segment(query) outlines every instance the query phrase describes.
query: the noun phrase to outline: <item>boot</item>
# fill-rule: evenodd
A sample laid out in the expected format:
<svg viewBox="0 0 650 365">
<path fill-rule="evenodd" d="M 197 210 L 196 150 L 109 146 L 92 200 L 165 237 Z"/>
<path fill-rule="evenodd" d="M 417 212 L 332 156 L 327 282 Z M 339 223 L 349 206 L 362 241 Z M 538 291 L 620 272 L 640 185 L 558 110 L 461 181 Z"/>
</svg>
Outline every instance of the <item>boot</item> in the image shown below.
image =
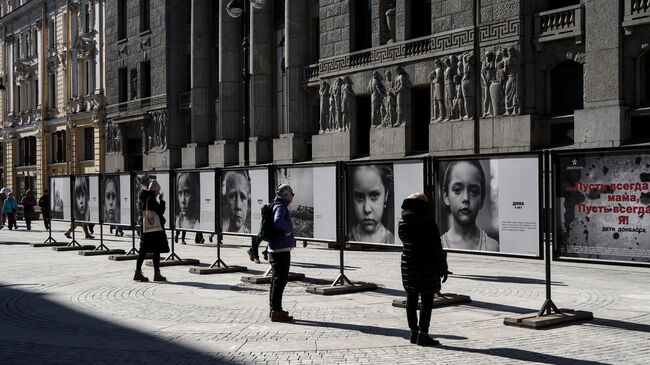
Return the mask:
<svg viewBox="0 0 650 365">
<path fill-rule="evenodd" d="M 436 340 L 432 338 L 426 333 L 420 332 L 417 338 L 417 345 L 420 346 L 427 347 L 438 346 L 440 345 L 439 341 Z"/>
<path fill-rule="evenodd" d="M 135 274 L 133 280 L 136 281 L 143 282 L 147 282 L 150 280 L 146 277 L 145 277 L 141 271 L 135 271 Z"/>
<path fill-rule="evenodd" d="M 154 281 L 167 281 L 166 277 L 162 276 L 160 272 L 161 271 L 155 271 L 154 276 Z"/>
<path fill-rule="evenodd" d="M 255 256 L 252 250 L 253 249 L 249 249 L 248 248 L 247 253 L 249 257 L 250 261 L 255 261 Z"/>
<path fill-rule="evenodd" d="M 283 311 L 276 311 L 272 310 L 270 316 L 271 321 L 274 322 L 289 322 L 293 321 L 293 317 L 289 315 L 288 314 L 287 312 Z"/>
<path fill-rule="evenodd" d="M 411 333 L 410 343 L 412 344 L 416 344 L 419 335 L 419 331 L 417 330 L 412 330 Z"/>
</svg>

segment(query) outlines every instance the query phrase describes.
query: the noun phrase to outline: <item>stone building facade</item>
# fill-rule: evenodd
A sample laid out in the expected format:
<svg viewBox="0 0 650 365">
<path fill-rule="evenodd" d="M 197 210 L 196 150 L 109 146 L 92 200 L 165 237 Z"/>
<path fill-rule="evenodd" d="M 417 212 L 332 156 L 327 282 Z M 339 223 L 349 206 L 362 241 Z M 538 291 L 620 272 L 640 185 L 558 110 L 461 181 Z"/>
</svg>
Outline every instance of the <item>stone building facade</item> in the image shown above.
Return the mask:
<svg viewBox="0 0 650 365">
<path fill-rule="evenodd" d="M 19 192 L 19 197 L 28 187 L 39 193 L 47 186 L 48 176 L 75 173 L 90 173 L 102 171 L 103 167 L 104 81 L 104 0 L 50 1 L 9 0 L 1 2 L 0 77 L 5 90 L 0 92 L 0 144 L 2 172 L 2 186 L 8 186 Z"/>
</svg>

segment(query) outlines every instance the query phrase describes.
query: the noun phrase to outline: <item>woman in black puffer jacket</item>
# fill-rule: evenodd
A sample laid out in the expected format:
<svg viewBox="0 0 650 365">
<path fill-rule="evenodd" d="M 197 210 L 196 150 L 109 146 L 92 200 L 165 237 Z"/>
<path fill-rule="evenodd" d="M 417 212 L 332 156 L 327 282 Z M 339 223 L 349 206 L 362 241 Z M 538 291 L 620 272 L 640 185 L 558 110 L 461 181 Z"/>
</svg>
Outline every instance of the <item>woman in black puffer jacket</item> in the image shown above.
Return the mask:
<svg viewBox="0 0 650 365">
<path fill-rule="evenodd" d="M 445 282 L 448 270 L 446 259 L 446 254 L 442 248 L 439 231 L 432 214 L 432 210 L 425 195 L 421 193 L 414 193 L 403 201 L 401 217 L 398 230 L 399 236 L 403 244 L 403 251 L 401 259 L 401 268 L 403 285 L 407 295 L 406 311 L 408 323 L 412 333 L 411 338 L 411 343 L 416 343 L 421 346 L 432 346 L 439 345 L 439 342 L 431 338 L 428 334 L 434 294 L 441 290 L 441 276 Z M 421 297 L 420 319 L 419 326 L 417 315 L 418 297 Z"/>
<path fill-rule="evenodd" d="M 164 199 L 164 193 L 160 192 L 160 186 L 155 180 L 151 180 L 148 190 L 142 190 L 139 195 L 138 202 L 138 209 L 143 213 L 139 215 L 138 223 L 142 230 L 139 254 L 136 263 L 136 269 L 134 277 L 135 281 L 145 282 L 150 280 L 142 274 L 142 264 L 146 257 L 147 253 L 153 253 L 152 259 L 154 267 L 154 281 L 166 281 L 165 277 L 160 274 L 160 254 L 164 252 L 168 252 L 167 247 L 168 247 L 167 238 L 164 228 L 165 222 L 164 214 L 166 207 Z M 160 224 L 163 229 L 159 231 L 144 233 L 143 216 L 146 209 L 154 212 L 158 215 Z"/>
</svg>

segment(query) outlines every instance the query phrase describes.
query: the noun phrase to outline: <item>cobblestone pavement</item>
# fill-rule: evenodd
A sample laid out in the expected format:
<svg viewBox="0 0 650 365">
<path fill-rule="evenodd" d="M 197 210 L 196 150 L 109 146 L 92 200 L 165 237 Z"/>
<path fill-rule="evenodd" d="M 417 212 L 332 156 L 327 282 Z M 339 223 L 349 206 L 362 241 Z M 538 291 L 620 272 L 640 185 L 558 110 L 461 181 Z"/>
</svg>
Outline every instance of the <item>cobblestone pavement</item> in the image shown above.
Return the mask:
<svg viewBox="0 0 650 365">
<path fill-rule="evenodd" d="M 438 348 L 423 348 L 409 344 L 404 311 L 391 306 L 392 299 L 404 296 L 399 273 L 399 252 L 356 251 L 346 252 L 346 271 L 351 280 L 375 282 L 382 287 L 378 291 L 330 297 L 306 294 L 306 286 L 332 281 L 338 274 L 338 252 L 315 244 L 293 251 L 292 271 L 305 273 L 309 280 L 289 283 L 285 296 L 285 306 L 298 320 L 292 324 L 271 323 L 268 317 L 268 286 L 241 283 L 242 273 L 200 276 L 189 273 L 187 266 L 163 267 L 169 283 L 133 283 L 134 261 L 110 262 L 105 256 L 85 257 L 73 252 L 55 252 L 48 248 L 33 248 L 25 243 L 43 241 L 47 233 L 37 230 L 12 232 L 0 229 L 0 364 L 258 364 L 425 364 L 501 364 L 524 363 L 563 364 L 649 364 L 650 360 L 650 269 L 571 263 L 553 263 L 553 298 L 560 307 L 593 311 L 595 320 L 581 324 L 540 331 L 503 326 L 504 316 L 537 311 L 544 301 L 543 261 L 535 260 L 454 254 L 449 255 L 450 268 L 454 273 L 442 291 L 470 295 L 474 301 L 469 305 L 434 309 L 431 333 L 444 344 Z M 256 275 L 266 270 L 268 265 L 250 263 L 245 253 L 248 241 L 227 236 L 221 253 L 228 264 L 246 265 Z M 177 253 L 184 258 L 198 258 L 205 266 L 216 259 L 215 245 L 177 245 Z M 129 232 L 123 238 L 107 237 L 106 244 L 112 248 L 130 249 Z M 63 240 L 64 223 L 55 223 L 55 239 Z M 145 266 L 145 274 L 152 277 L 152 269 Z M 96 244 L 98 240 L 79 242 Z"/>
</svg>

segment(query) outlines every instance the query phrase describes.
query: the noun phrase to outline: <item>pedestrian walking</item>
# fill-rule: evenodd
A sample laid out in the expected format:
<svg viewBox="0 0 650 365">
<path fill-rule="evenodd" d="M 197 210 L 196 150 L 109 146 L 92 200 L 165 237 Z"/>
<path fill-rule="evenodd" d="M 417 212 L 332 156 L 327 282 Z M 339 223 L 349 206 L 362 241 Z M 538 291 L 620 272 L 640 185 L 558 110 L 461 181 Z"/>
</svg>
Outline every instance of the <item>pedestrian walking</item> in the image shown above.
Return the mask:
<svg viewBox="0 0 650 365">
<path fill-rule="evenodd" d="M 18 205 L 13 192 L 9 192 L 7 199 L 3 203 L 3 212 L 7 217 L 9 230 L 18 229 L 16 221 L 16 216 L 18 209 Z"/>
<path fill-rule="evenodd" d="M 27 230 L 31 230 L 31 221 L 34 219 L 35 211 L 34 207 L 38 204 L 36 200 L 31 189 L 28 189 L 25 196 L 21 199 L 21 203 L 20 203 L 23 208 L 23 217 L 25 221 Z"/>
<path fill-rule="evenodd" d="M 88 225 L 85 223 L 75 222 L 71 222 L 69 229 L 64 233 L 65 236 L 70 239 L 71 238 L 71 234 L 77 227 L 81 227 L 84 232 L 86 240 L 87 239 L 94 239 L 95 237 L 90 233 L 88 229 Z"/>
<path fill-rule="evenodd" d="M 401 258 L 401 270 L 403 286 L 407 294 L 406 310 L 408 325 L 411 331 L 411 337 L 410 342 L 422 346 L 436 346 L 441 343 L 429 336 L 429 329 L 434 296 L 441 288 L 441 277 L 444 283 L 447 279 L 448 269 L 446 259 L 446 254 L 442 248 L 439 231 L 426 196 L 422 193 L 414 193 L 404 200 L 401 207 L 402 211 L 398 229 L 398 233 L 403 245 L 403 252 Z M 419 324 L 417 315 L 418 301 L 419 297 L 421 299 Z"/>
<path fill-rule="evenodd" d="M 142 212 L 138 219 L 138 223 L 142 229 L 139 253 L 136 263 L 136 268 L 133 281 L 147 282 L 149 279 L 142 274 L 142 264 L 147 254 L 152 253 L 154 258 L 152 258 L 154 269 L 154 281 L 164 281 L 168 280 L 160 274 L 160 254 L 164 252 L 169 252 L 169 248 L 166 234 L 164 229 L 165 221 L 164 214 L 166 207 L 164 199 L 164 193 L 160 191 L 160 186 L 155 180 L 151 180 L 148 190 L 142 190 L 139 195 L 138 204 L 138 209 Z M 152 214 L 157 215 L 157 223 L 155 218 L 149 215 Z M 143 225 L 145 219 L 147 219 L 147 226 Z"/>
<path fill-rule="evenodd" d="M 50 229 L 51 219 L 51 204 L 49 192 L 46 188 L 43 195 L 38 199 L 38 204 L 41 209 L 41 213 L 43 217 L 44 225 L 45 229 L 48 230 Z"/>
<path fill-rule="evenodd" d="M 280 184 L 276 190 L 276 196 L 273 202 L 272 210 L 273 214 L 273 224 L 274 232 L 271 233 L 267 248 L 268 252 L 269 261 L 272 267 L 272 276 L 270 292 L 270 319 L 274 322 L 289 322 L 293 320 L 292 316 L 282 309 L 282 300 L 283 292 L 288 281 L 288 276 L 290 268 L 290 252 L 296 245 L 293 230 L 293 225 L 288 208 L 289 204 L 293 201 L 294 193 L 291 187 L 286 184 Z"/>
<path fill-rule="evenodd" d="M 182 242 L 182 244 L 186 244 L 185 237 L 186 239 L 186 231 L 177 229 L 176 231 L 175 238 L 175 243 L 178 243 L 179 236 L 181 236 Z"/>
</svg>

